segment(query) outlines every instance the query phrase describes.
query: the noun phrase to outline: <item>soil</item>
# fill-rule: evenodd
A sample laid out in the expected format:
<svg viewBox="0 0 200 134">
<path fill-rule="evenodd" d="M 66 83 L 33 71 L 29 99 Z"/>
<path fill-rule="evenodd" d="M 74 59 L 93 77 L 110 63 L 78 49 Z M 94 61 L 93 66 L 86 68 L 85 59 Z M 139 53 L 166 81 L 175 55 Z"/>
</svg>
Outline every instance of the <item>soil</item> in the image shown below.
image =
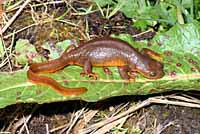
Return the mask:
<svg viewBox="0 0 200 134">
<path fill-rule="evenodd" d="M 92 38 L 96 38 L 113 34 L 127 33 L 134 36 L 135 40 L 149 40 L 153 38 L 156 33 L 151 31 L 137 36 L 133 35 L 141 34 L 142 30 L 132 27 L 132 20 L 124 16 L 121 12 L 117 12 L 114 16 L 109 19 L 104 18 L 98 10 L 91 13 L 83 15 L 76 15 L 76 11 L 83 12 L 83 8 L 87 8 L 91 5 L 90 1 L 73 0 L 72 2 L 67 5 L 63 3 L 48 6 L 47 10 L 42 6 L 34 7 L 34 12 L 28 8 L 24 10 L 4 35 L 4 39 L 8 44 L 13 40 L 8 34 L 14 30 L 17 31 L 34 23 L 38 24 L 16 34 L 15 41 L 21 38 L 30 40 L 29 41 L 36 46 L 38 52 L 48 58 L 48 51 L 40 47 L 45 42 L 53 42 L 53 43 L 67 39 L 82 41 L 88 40 L 88 34 Z M 80 101 L 76 101 L 60 102 L 40 105 L 38 104 L 18 104 L 10 106 L 0 110 L 0 132 L 19 133 L 24 123 L 19 121 L 31 115 L 30 120 L 26 123 L 30 134 L 47 134 L 47 128 L 53 134 L 65 133 L 70 124 L 68 124 L 76 112 L 86 107 L 87 109 L 94 110 L 99 110 L 98 114 L 87 124 L 89 125 L 110 116 L 112 112 L 117 110 L 123 105 L 129 103 L 121 111 L 126 111 L 133 103 L 142 101 L 148 98 L 150 96 L 125 96 L 121 97 L 117 97 L 96 103 L 88 103 Z M 127 129 L 126 133 L 136 133 L 133 129 L 138 127 L 140 131 L 137 131 L 137 133 L 150 134 L 200 134 L 200 116 L 199 118 L 200 111 L 199 109 L 169 105 L 158 105 L 152 105 L 139 110 L 128 119 L 122 128 Z M 69 13 L 63 18 L 73 24 L 66 23 L 62 23 L 53 19 L 58 17 L 68 11 L 69 9 Z M 15 71 L 20 69 L 13 58 L 12 65 Z M 106 133 L 112 133 L 123 132 L 122 130 L 111 130 Z M 0 71 L 8 71 L 9 69 L 8 65 L 5 65 Z M 8 12 L 8 17 L 10 17 L 16 12 Z M 26 134 L 28 130 L 23 129 L 22 133 Z M 87 35 L 85 31 L 88 23 Z M 53 129 L 61 127 L 61 128 L 53 131 Z M 73 127 L 71 132 L 74 132 Z M 70 9 L 72 6 L 74 9 Z M 35 19 L 32 19 L 34 15 Z M 49 21 L 46 24 L 45 21 Z"/>
</svg>

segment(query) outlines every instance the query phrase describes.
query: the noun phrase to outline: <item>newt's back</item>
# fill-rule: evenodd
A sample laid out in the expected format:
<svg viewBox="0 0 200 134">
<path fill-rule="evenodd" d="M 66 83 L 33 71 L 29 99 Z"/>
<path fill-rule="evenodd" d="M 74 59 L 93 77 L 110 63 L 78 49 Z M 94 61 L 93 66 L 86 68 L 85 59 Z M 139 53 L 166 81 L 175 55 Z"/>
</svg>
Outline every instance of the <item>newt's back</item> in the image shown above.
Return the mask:
<svg viewBox="0 0 200 134">
<path fill-rule="evenodd" d="M 132 47 L 127 43 L 124 41 L 117 39 L 106 37 L 107 38 L 102 38 L 93 40 L 88 42 L 73 50 L 69 52 L 68 57 L 71 56 L 73 56 L 74 64 L 82 65 L 85 60 L 89 60 L 93 66 L 123 66 L 128 64 L 128 61 L 130 57 L 130 55 L 140 56 L 140 54 Z"/>
</svg>

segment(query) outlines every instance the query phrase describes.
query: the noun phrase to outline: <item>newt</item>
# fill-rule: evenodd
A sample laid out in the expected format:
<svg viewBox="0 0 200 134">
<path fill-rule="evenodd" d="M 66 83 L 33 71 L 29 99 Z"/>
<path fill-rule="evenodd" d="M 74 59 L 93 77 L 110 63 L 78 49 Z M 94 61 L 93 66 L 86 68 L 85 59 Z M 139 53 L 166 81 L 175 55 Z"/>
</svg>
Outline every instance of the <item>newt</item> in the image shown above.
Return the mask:
<svg viewBox="0 0 200 134">
<path fill-rule="evenodd" d="M 122 79 L 129 80 L 135 80 L 135 73 L 140 73 L 145 77 L 149 79 L 158 79 L 164 76 L 163 68 L 163 64 L 152 58 L 149 54 L 147 50 L 140 52 L 136 49 L 131 46 L 126 42 L 122 40 L 114 38 L 108 37 L 104 37 L 97 39 L 91 40 L 82 44 L 77 47 L 65 52 L 58 58 L 50 61 L 39 63 L 35 63 L 31 64 L 27 73 L 28 78 L 32 83 L 46 85 L 52 87 L 56 91 L 61 94 L 66 96 L 71 95 L 77 95 L 85 93 L 88 89 L 84 87 L 72 88 L 61 86 L 58 82 L 51 78 L 45 76 L 37 75 L 40 73 L 52 73 L 62 69 L 69 65 L 77 65 L 83 67 L 83 71 L 80 76 L 89 76 L 97 79 L 98 75 L 92 71 L 92 67 L 103 67 L 106 72 L 110 72 L 108 68 L 112 66 L 117 67 L 120 75 Z M 149 53 L 151 54 L 154 52 L 152 51 Z"/>
</svg>

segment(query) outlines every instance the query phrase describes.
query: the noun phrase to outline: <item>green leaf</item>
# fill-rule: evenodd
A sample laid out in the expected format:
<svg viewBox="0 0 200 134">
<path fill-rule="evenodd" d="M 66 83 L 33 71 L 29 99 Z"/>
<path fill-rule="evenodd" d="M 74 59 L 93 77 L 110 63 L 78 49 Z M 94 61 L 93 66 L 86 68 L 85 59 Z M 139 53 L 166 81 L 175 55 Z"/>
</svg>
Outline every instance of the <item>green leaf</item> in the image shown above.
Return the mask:
<svg viewBox="0 0 200 134">
<path fill-rule="evenodd" d="M 196 1 L 194 2 L 191 0 L 186 0 L 182 1 L 172 0 L 156 2 L 153 3 L 152 1 L 140 0 L 100 0 L 102 1 L 96 0 L 95 2 L 99 4 L 101 6 L 110 5 L 110 10 L 111 8 L 110 15 L 108 16 L 113 16 L 118 10 L 122 12 L 125 16 L 129 18 L 133 18 L 136 23 L 136 24 L 133 25 L 142 29 L 142 30 L 146 28 L 148 26 L 154 26 L 157 22 L 161 23 L 165 27 L 174 25 L 178 22 L 183 22 L 181 23 L 187 22 L 191 23 L 193 20 L 193 12 L 195 12 L 197 17 L 198 15 L 198 5 Z M 195 6 L 195 10 L 193 9 Z M 186 20 L 181 20 L 184 19 Z"/>
<path fill-rule="evenodd" d="M 143 31 L 148 28 L 148 24 L 147 21 L 143 20 L 138 20 L 134 22 L 133 26 L 137 28 L 142 30 Z"/>
<path fill-rule="evenodd" d="M 158 22 L 167 25 L 165 24 L 171 25 L 175 25 L 176 21 L 177 23 L 176 8 L 166 3 L 160 3 L 160 4 L 153 6 L 147 6 L 141 9 L 139 10 L 141 10 L 137 16 L 136 17 L 136 22 L 139 21 L 147 21 L 145 22 L 149 25 L 154 25 L 155 21 L 157 21 Z"/>
<path fill-rule="evenodd" d="M 45 58 L 37 53 L 37 52 L 35 48 L 32 44 L 30 44 L 28 40 L 20 39 L 16 42 L 15 50 L 16 54 L 16 59 L 19 64 L 27 64 L 31 59 L 32 61 L 30 62 L 40 62 L 45 61 Z"/>
<path fill-rule="evenodd" d="M 126 0 L 126 3 L 124 4 L 123 5 L 121 9 L 121 10 L 127 17 L 132 18 L 136 16 L 141 15 L 141 14 L 145 9 L 146 8 L 148 7 L 146 4 L 145 0 L 139 0 L 141 1 L 135 0 Z M 125 1 L 121 0 L 118 0 L 119 4 L 120 4 Z"/>
<path fill-rule="evenodd" d="M 77 66 L 71 66 L 67 67 L 63 70 L 52 74 L 46 74 L 49 76 L 59 81 L 63 85 L 69 87 L 84 87 L 88 88 L 88 92 L 78 96 L 63 96 L 57 93 L 47 86 L 39 86 L 28 82 L 26 75 L 26 70 L 20 71 L 13 74 L 0 74 L 0 108 L 13 104 L 21 102 L 22 103 L 47 103 L 59 101 L 74 100 L 82 100 L 92 102 L 116 96 L 129 95 L 143 95 L 155 93 L 159 93 L 168 91 L 173 90 L 199 90 L 200 84 L 200 58 L 199 60 L 200 52 L 200 22 L 193 22 L 193 23 L 182 25 L 177 25 L 165 33 L 160 33 L 152 40 L 151 44 L 141 43 L 137 43 L 133 41 L 130 35 L 123 35 L 117 36 L 123 39 L 127 40 L 134 46 L 138 48 L 148 48 L 153 50 L 163 55 L 164 61 L 163 60 L 164 66 L 165 75 L 163 78 L 156 80 L 147 79 L 140 75 L 136 78 L 136 82 L 131 82 L 127 84 L 124 83 L 125 81 L 121 79 L 117 71 L 116 66 L 111 68 L 113 75 L 109 76 L 104 74 L 102 68 L 94 68 L 94 72 L 98 73 L 101 77 L 97 80 L 93 80 L 89 78 L 85 77 L 80 77 L 80 72 L 82 72 L 82 68 Z"/>
<path fill-rule="evenodd" d="M 155 44 L 159 43 L 161 45 L 155 45 L 151 48 L 156 49 L 159 47 L 161 52 L 164 54 L 165 58 L 164 62 L 165 64 L 166 74 L 169 75 L 180 75 L 184 74 L 195 75 L 199 75 L 200 71 L 200 58 L 199 60 L 200 54 L 200 23 L 196 21 L 193 21 L 195 22 L 185 25 L 177 25 L 164 34 L 156 36 L 153 41 L 154 41 L 154 45 Z"/>
<path fill-rule="evenodd" d="M 42 47 L 45 49 L 49 50 L 50 54 L 47 56 L 51 59 L 55 59 L 59 57 L 60 57 L 60 56 L 66 49 L 68 47 L 72 44 L 71 40 L 64 40 L 64 41 L 56 43 L 56 44 L 45 43 Z"/>
</svg>

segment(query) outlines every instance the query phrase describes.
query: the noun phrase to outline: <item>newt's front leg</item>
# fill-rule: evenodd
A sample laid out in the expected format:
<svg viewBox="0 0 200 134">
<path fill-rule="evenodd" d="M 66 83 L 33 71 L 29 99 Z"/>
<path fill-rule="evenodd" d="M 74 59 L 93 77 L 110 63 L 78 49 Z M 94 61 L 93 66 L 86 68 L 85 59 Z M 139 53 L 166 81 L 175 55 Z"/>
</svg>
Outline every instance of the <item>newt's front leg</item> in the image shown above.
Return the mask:
<svg viewBox="0 0 200 134">
<path fill-rule="evenodd" d="M 84 62 L 83 71 L 80 75 L 83 76 L 88 75 L 86 76 L 93 77 L 95 80 L 99 77 L 98 74 L 92 72 L 92 65 L 90 61 L 88 60 L 87 60 Z"/>
<path fill-rule="evenodd" d="M 131 81 L 135 81 L 135 75 L 132 74 L 132 72 L 130 76 L 129 74 L 130 72 L 130 68 L 127 66 L 119 66 L 118 69 L 120 75 L 122 79 L 123 79 Z"/>
</svg>

